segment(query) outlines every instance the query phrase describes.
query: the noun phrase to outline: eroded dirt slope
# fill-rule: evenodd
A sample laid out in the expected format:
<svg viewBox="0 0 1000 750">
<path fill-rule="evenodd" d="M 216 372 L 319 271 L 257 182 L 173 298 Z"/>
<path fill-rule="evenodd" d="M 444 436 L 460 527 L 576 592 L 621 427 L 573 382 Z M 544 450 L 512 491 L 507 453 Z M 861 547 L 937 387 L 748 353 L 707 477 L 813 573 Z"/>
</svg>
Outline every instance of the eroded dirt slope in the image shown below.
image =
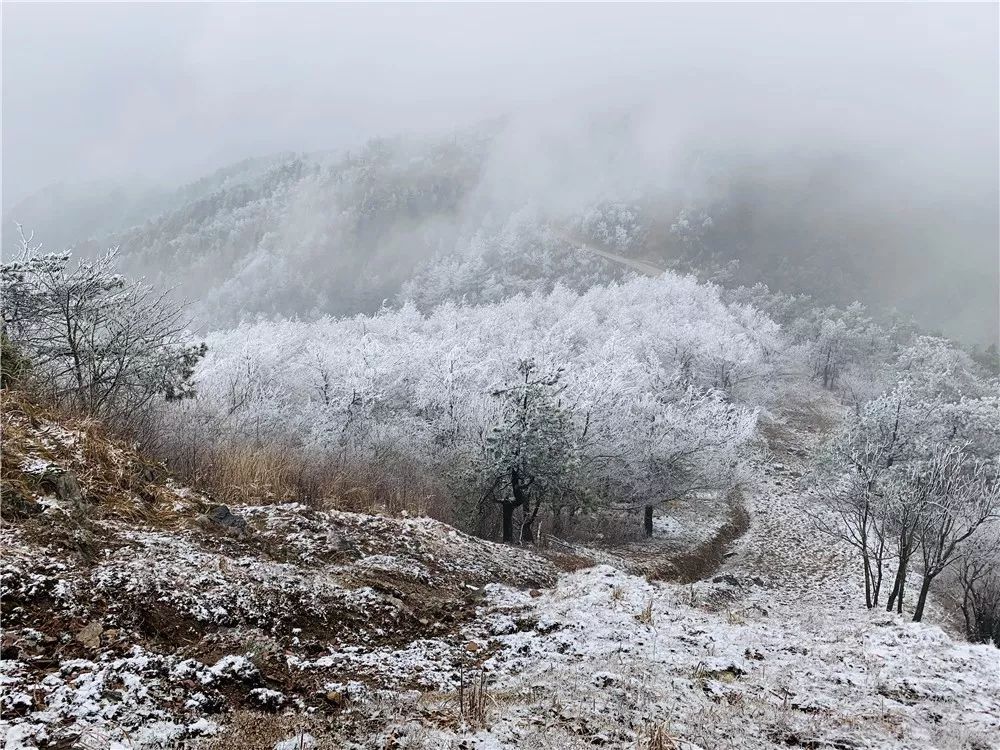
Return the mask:
<svg viewBox="0 0 1000 750">
<path fill-rule="evenodd" d="M 298 504 L 228 508 L 171 481 L 163 470 L 102 433 L 97 424 L 52 418 L 26 400 L 4 394 L 2 569 L 3 657 L 0 704 L 7 747 L 67 747 L 77 742 L 157 745 L 211 736 L 233 711 L 316 711 L 335 716 L 347 701 L 346 685 L 371 694 L 385 688 L 431 690 L 457 676 L 466 652 L 456 631 L 476 613 L 486 583 L 501 581 L 520 589 L 554 584 L 556 569 L 539 556 L 470 537 L 430 519 L 395 519 L 312 509 Z M 393 663 L 384 656 L 408 652 L 435 663 L 433 676 Z"/>
</svg>

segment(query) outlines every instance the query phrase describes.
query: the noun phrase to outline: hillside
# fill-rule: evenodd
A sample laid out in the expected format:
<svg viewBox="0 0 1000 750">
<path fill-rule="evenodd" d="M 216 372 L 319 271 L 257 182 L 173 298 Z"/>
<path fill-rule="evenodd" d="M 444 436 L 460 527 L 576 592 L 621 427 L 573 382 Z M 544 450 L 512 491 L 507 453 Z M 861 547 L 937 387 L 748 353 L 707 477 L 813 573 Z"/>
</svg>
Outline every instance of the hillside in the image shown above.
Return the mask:
<svg viewBox="0 0 1000 750">
<path fill-rule="evenodd" d="M 374 141 L 358 154 L 329 154 L 287 155 L 244 163 L 178 191 L 173 206 L 138 225 L 91 238 L 78 249 L 88 254 L 119 245 L 122 267 L 133 275 L 142 275 L 161 288 L 176 288 L 184 298 L 195 301 L 194 312 L 199 322 L 216 327 L 259 315 L 284 316 L 373 312 L 395 295 L 414 267 L 457 239 L 460 226 L 459 206 L 474 188 L 482 161 L 481 144 L 474 138 L 413 145 L 400 141 Z"/>
<path fill-rule="evenodd" d="M 716 521 L 682 509 L 667 510 L 657 527 L 677 541 L 640 549 L 523 549 L 474 539 L 432 520 L 363 515 L 288 503 L 227 508 L 169 478 L 164 470 L 103 433 L 98 424 L 59 417 L 5 391 L 3 460 L 4 748 L 83 746 L 244 748 L 301 747 L 715 747 L 893 747 L 990 748 L 1000 734 L 1000 682 L 995 648 L 958 642 L 940 628 L 858 608 L 858 582 L 849 553 L 812 534 L 796 480 L 816 438 L 839 413 L 829 401 L 790 412 L 771 428 L 772 450 L 743 495 L 750 528 L 729 550 L 721 570 L 703 569 L 704 579 L 682 584 L 630 574 L 659 549 L 660 575 L 694 549 Z"/>
<path fill-rule="evenodd" d="M 889 218 L 872 195 L 904 193 L 898 178 L 836 155 L 778 154 L 748 158 L 716 150 L 679 151 L 664 174 L 650 175 L 630 139 L 635 133 L 612 131 L 625 145 L 611 155 L 603 152 L 607 123 L 592 123 L 573 153 L 547 153 L 507 124 L 493 123 L 445 137 L 376 139 L 355 153 L 282 154 L 240 162 L 176 190 L 118 186 L 54 187 L 9 208 L 4 218 L 4 249 L 9 254 L 16 246 L 15 220 L 55 250 L 70 246 L 87 255 L 120 245 L 122 269 L 194 302 L 192 311 L 200 328 L 219 328 L 262 316 L 307 318 L 373 312 L 407 298 L 426 309 L 444 301 L 492 302 L 513 294 L 549 291 L 556 280 L 578 290 L 623 276 L 621 264 L 578 249 L 584 243 L 637 264 L 690 272 L 734 286 L 762 283 L 784 293 L 811 296 L 817 303 L 844 305 L 859 300 L 881 311 L 897 308 L 926 327 L 983 346 L 995 340 L 996 273 L 992 266 L 992 244 L 980 241 L 985 227 L 965 218 L 979 209 L 954 198 L 910 202 Z M 949 264 L 947 275 L 927 278 L 926 263 L 954 246 L 967 231 L 966 252 Z"/>
<path fill-rule="evenodd" d="M 7 748 L 61 746 L 77 738 L 108 736 L 121 743 L 153 746 L 216 733 L 237 711 L 342 710 L 348 683 L 370 690 L 438 687 L 451 678 L 423 675 L 420 659 L 425 650 L 445 676 L 462 656 L 460 629 L 474 615 L 485 584 L 501 581 L 520 587 L 552 586 L 557 572 L 552 564 L 532 554 L 468 537 L 430 519 L 396 519 L 312 509 L 295 503 L 230 509 L 169 479 L 163 469 L 106 436 L 97 424 L 56 418 L 14 394 L 4 393 L 3 416 L 3 585 L 4 619 L 3 708 Z"/>
<path fill-rule="evenodd" d="M 0 264 L 0 750 L 1000 750 L 1000 230 L 998 4 L 534 3 L 12 3 L 3 6 L 3 179 Z"/>
</svg>

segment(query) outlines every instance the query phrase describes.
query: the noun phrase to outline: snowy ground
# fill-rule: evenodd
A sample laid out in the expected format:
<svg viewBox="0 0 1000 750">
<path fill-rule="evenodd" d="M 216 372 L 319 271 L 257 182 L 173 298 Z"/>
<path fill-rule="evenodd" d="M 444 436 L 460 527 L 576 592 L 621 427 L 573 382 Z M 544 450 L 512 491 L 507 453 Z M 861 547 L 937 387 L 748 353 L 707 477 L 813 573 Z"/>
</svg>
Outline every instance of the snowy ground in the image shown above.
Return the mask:
<svg viewBox="0 0 1000 750">
<path fill-rule="evenodd" d="M 38 495 L 33 512 L 2 530 L 4 618 L 0 735 L 4 750 L 52 747 L 108 748 L 183 747 L 230 750 L 331 748 L 689 748 L 1000 748 L 1000 650 L 957 641 L 935 624 L 914 624 L 882 611 L 866 612 L 852 555 L 811 531 L 798 480 L 802 453 L 797 436 L 760 467 L 759 480 L 742 495 L 751 523 L 724 563 L 704 580 L 683 584 L 635 574 L 655 555 L 670 557 L 713 540 L 726 523 L 723 506 L 706 502 L 704 518 L 691 505 L 658 522 L 654 541 L 591 554 L 600 563 L 559 574 L 552 562 L 529 552 L 478 540 L 428 519 L 391 519 L 284 505 L 241 509 L 213 522 L 209 500 L 174 485 L 142 485 L 127 456 L 112 445 L 101 449 L 109 472 L 102 480 L 86 432 L 52 428 L 21 435 L 6 422 L 5 465 L 17 460 L 20 492 L 35 486 L 31 477 L 71 468 L 91 495 L 119 476 L 145 500 L 75 503 L 50 494 Z M 567 568 L 577 568 L 587 550 L 577 547 Z"/>
<path fill-rule="evenodd" d="M 754 524 L 735 555 L 713 581 L 686 586 L 648 581 L 605 566 L 564 574 L 555 588 L 534 599 L 508 588 L 494 587 L 479 637 L 497 652 L 482 665 L 491 677 L 492 702 L 474 747 L 685 747 L 1000 748 L 1000 662 L 996 649 L 955 641 L 935 625 L 910 623 L 884 612 L 867 613 L 860 604 L 862 593 L 848 576 L 849 558 L 806 532 L 794 498 L 769 481 L 751 499 Z M 456 735 L 448 731 L 429 735 L 427 748 Z M 519 618 L 538 622 L 531 631 L 510 627 Z"/>
<path fill-rule="evenodd" d="M 792 431 L 792 447 L 761 466 L 758 483 L 744 494 L 752 524 L 724 565 L 710 579 L 689 585 L 653 581 L 605 564 L 561 575 L 556 586 L 537 595 L 504 586 L 492 586 L 479 618 L 465 629 L 465 637 L 478 646 L 465 678 L 465 686 L 485 680 L 485 696 L 472 695 L 421 696 L 412 707 L 398 706 L 401 717 L 379 740 L 415 747 L 516 748 L 620 747 L 625 748 L 1000 748 L 1000 651 L 956 640 L 935 624 L 914 624 L 892 613 L 865 610 L 856 562 L 848 550 L 813 532 L 799 480 L 810 436 Z"/>
</svg>

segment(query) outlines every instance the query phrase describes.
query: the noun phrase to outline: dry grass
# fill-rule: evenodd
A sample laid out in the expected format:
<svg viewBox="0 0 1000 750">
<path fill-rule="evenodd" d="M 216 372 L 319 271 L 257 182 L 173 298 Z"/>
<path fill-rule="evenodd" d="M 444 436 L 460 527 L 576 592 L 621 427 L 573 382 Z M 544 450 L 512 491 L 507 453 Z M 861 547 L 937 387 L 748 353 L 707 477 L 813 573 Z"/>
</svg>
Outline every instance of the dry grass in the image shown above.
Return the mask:
<svg viewBox="0 0 1000 750">
<path fill-rule="evenodd" d="M 676 750 L 680 747 L 678 738 L 675 737 L 669 732 L 668 727 L 664 722 L 650 727 L 647 731 L 640 734 L 640 747 L 646 750 Z"/>
<path fill-rule="evenodd" d="M 410 463 L 397 456 L 375 457 L 366 462 L 347 462 L 336 456 L 321 456 L 308 453 L 294 446 L 256 444 L 229 441 L 202 446 L 196 457 L 177 449 L 164 452 L 167 464 L 186 482 L 223 502 L 233 505 L 254 505 L 289 502 L 300 502 L 314 507 L 393 516 L 404 515 L 425 515 L 447 522 L 455 521 L 454 503 L 442 486 L 430 481 Z"/>
<path fill-rule="evenodd" d="M 228 445 L 210 452 L 203 461 L 196 475 L 191 477 L 196 485 L 202 487 L 224 502 L 231 504 L 257 504 L 295 500 L 314 503 L 322 500 L 322 482 L 316 467 L 308 467 L 291 452 L 273 448 L 242 445 Z"/>
<path fill-rule="evenodd" d="M 110 434 L 99 422 L 64 411 L 40 405 L 25 393 L 5 390 L 0 392 L 3 436 L 0 460 L 0 493 L 3 499 L 2 511 L 4 519 L 13 520 L 29 516 L 35 512 L 35 498 L 49 494 L 58 494 L 60 482 L 71 476 L 79 486 L 83 497 L 70 509 L 79 522 L 85 516 L 112 517 L 169 526 L 180 524 L 182 509 L 199 506 L 198 499 L 182 497 L 164 486 L 166 468 L 141 456 L 132 446 Z M 23 470 L 24 462 L 48 462 L 52 468 L 30 472 Z"/>
<path fill-rule="evenodd" d="M 641 514 L 633 509 L 605 509 L 594 512 L 580 512 L 573 516 L 565 516 L 557 529 L 551 514 L 542 512 L 539 517 L 540 537 L 550 536 L 572 542 L 598 543 L 602 546 L 613 547 L 644 539 Z"/>
<path fill-rule="evenodd" d="M 654 625 L 653 606 L 653 600 L 649 599 L 643 610 L 636 615 L 636 620 L 642 624 L 652 626 Z"/>
<path fill-rule="evenodd" d="M 460 719 L 470 726 L 481 728 L 487 726 L 488 718 L 488 707 L 489 695 L 486 674 L 484 670 L 472 671 L 467 674 L 463 667 L 460 677 L 460 684 L 458 696 Z"/>
<path fill-rule="evenodd" d="M 303 738 L 307 732 L 317 738 L 320 747 L 328 746 L 322 741 L 326 730 L 318 719 L 299 713 L 288 715 L 267 714 L 255 711 L 237 710 L 227 716 L 225 732 L 207 742 L 205 750 L 248 750 L 255 749 L 270 750 L 276 743 L 292 738 Z"/>
<path fill-rule="evenodd" d="M 592 558 L 570 551 L 559 550 L 549 546 L 550 547 L 534 550 L 554 564 L 558 569 L 564 572 L 571 572 L 591 567 L 595 565 L 596 561 Z"/>
</svg>

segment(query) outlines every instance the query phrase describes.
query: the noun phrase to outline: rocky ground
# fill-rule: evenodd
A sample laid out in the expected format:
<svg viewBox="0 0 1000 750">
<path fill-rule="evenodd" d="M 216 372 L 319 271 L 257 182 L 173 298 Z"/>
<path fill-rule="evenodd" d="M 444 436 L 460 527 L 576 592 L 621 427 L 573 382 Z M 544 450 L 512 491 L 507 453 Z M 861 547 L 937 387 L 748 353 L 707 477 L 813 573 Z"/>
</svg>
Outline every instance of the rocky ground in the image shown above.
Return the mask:
<svg viewBox="0 0 1000 750">
<path fill-rule="evenodd" d="M 4 405 L 3 660 L 0 676 L 3 748 L 114 748 L 177 747 L 299 750 L 307 748 L 785 748 L 985 748 L 1000 747 L 1000 651 L 957 641 L 937 625 L 909 623 L 891 614 L 865 612 L 849 553 L 812 532 L 798 483 L 811 429 L 788 420 L 770 432 L 772 453 L 740 498 L 706 498 L 703 507 L 675 508 L 658 520 L 655 540 L 599 550 L 554 544 L 540 554 L 475 539 L 430 519 L 392 518 L 316 510 L 295 503 L 229 509 L 180 485 L 90 424 L 55 420 L 9 395 Z"/>
</svg>

